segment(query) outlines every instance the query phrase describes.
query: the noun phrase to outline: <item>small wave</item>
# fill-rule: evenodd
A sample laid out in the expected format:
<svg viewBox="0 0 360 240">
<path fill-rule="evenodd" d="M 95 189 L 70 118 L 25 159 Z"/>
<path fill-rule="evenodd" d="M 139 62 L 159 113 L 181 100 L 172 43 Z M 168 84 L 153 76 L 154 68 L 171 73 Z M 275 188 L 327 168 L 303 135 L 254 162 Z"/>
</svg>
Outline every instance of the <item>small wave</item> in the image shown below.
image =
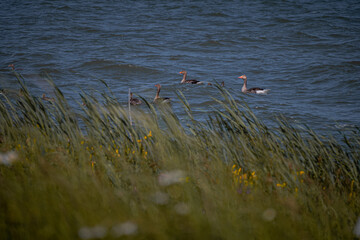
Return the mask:
<svg viewBox="0 0 360 240">
<path fill-rule="evenodd" d="M 320 38 L 314 35 L 309 34 L 301 31 L 297 31 L 296 33 L 295 31 L 294 37 L 298 39 L 301 38 L 301 39 L 306 38 L 314 40 L 320 40 Z"/>
<path fill-rule="evenodd" d="M 50 34 L 48 35 L 42 35 L 37 38 L 38 40 L 43 41 L 48 41 L 54 39 L 56 39 L 56 36 Z"/>
<path fill-rule="evenodd" d="M 42 71 L 44 68 L 45 70 L 52 69 L 56 69 L 57 65 L 54 63 L 50 63 L 52 62 L 44 61 L 46 62 L 37 63 L 33 64 L 32 67 L 33 68 L 40 69 Z"/>
<path fill-rule="evenodd" d="M 132 64 L 117 64 L 113 65 L 105 66 L 104 69 L 109 70 L 118 70 L 130 72 L 155 72 L 156 70 L 149 68 L 144 67 Z"/>
<path fill-rule="evenodd" d="M 343 63 L 348 64 L 356 66 L 360 66 L 360 61 L 347 61 Z"/>
<path fill-rule="evenodd" d="M 73 9 L 69 6 L 67 5 L 66 5 L 64 6 L 59 6 L 55 9 L 66 11 Z"/>
<path fill-rule="evenodd" d="M 338 123 L 333 126 L 337 129 L 345 130 L 350 129 L 354 129 L 354 130 L 358 127 L 354 124 L 342 123 Z"/>
<path fill-rule="evenodd" d="M 95 33 L 100 32 L 100 30 L 89 26 L 75 26 L 74 29 L 76 31 L 83 31 L 89 33 Z"/>
<path fill-rule="evenodd" d="M 33 53 L 29 55 L 28 55 L 30 59 L 41 59 L 44 61 L 41 63 L 37 65 L 41 66 L 45 65 L 46 66 L 48 64 L 52 64 L 48 62 L 54 59 L 54 58 L 53 54 L 50 53 L 40 52 L 37 53 Z"/>
<path fill-rule="evenodd" d="M 243 36 L 236 39 L 238 40 L 238 41 L 242 43 L 243 42 L 248 42 L 254 45 L 250 46 L 253 48 L 260 48 L 259 44 L 258 46 L 257 43 L 258 42 L 263 42 L 267 40 L 268 39 L 264 36 Z"/>
<path fill-rule="evenodd" d="M 201 10 L 201 7 L 197 5 L 192 5 L 188 7 L 191 9 L 197 9 Z"/>
<path fill-rule="evenodd" d="M 292 20 L 284 18 L 279 17 L 275 17 L 274 20 L 279 23 L 287 23 L 294 22 Z"/>
<path fill-rule="evenodd" d="M 217 102 L 213 100 L 205 99 L 205 100 L 193 102 L 190 99 L 189 102 L 191 103 L 192 107 L 196 108 L 197 107 L 201 107 L 202 110 L 207 111 L 202 107 L 206 107 L 205 108 L 213 105 L 217 103 Z"/>
<path fill-rule="evenodd" d="M 267 106 L 263 105 L 255 105 L 255 107 L 254 108 L 258 110 L 266 110 L 269 108 Z"/>
<path fill-rule="evenodd" d="M 10 74 L 11 72 L 11 68 L 10 67 L 6 68 L 8 67 L 2 67 L 4 68 L 0 68 L 0 73 L 5 73 Z"/>
<path fill-rule="evenodd" d="M 345 35 L 341 33 L 332 33 L 327 35 L 332 38 L 337 38 L 341 40 L 341 39 L 346 38 L 346 35 Z"/>
<path fill-rule="evenodd" d="M 156 72 L 156 70 L 149 68 L 132 64 L 119 64 L 113 61 L 107 60 L 101 60 L 97 59 L 92 61 L 86 62 L 80 65 L 79 68 L 91 69 L 95 69 L 111 71 L 128 72 L 128 73 L 135 72 L 146 72 L 144 73 Z"/>
<path fill-rule="evenodd" d="M 212 13 L 204 14 L 204 16 L 215 17 L 229 17 L 229 15 L 219 12 L 214 12 Z"/>
<path fill-rule="evenodd" d="M 40 68 L 40 72 L 50 74 L 58 74 L 62 73 L 62 72 L 54 68 Z"/>
<path fill-rule="evenodd" d="M 169 58 L 169 60 L 175 60 L 173 61 L 177 60 L 180 60 L 188 56 L 184 55 L 171 55 Z"/>
<path fill-rule="evenodd" d="M 219 41 L 213 40 L 210 40 L 203 42 L 198 45 L 205 46 L 221 46 L 225 45 L 223 44 Z"/>
<path fill-rule="evenodd" d="M 312 64 L 314 65 L 309 65 L 307 69 L 306 68 L 306 73 L 313 76 L 316 75 L 320 75 L 325 74 L 331 72 L 332 69 L 341 69 L 345 66 L 344 65 L 332 64 Z"/>
<path fill-rule="evenodd" d="M 335 73 L 334 70 L 338 70 L 342 73 L 348 73 L 355 72 L 358 67 L 360 64 L 360 62 L 342 62 L 338 64 L 315 64 L 309 65 L 305 71 L 309 76 L 322 76 L 322 80 L 319 82 L 319 80 L 315 81 L 314 83 L 322 83 L 326 79 L 333 78 L 337 78 L 339 77 L 339 73 Z M 347 79 L 343 79 L 342 81 L 336 81 L 341 85 L 346 83 Z M 351 80 L 352 84 L 353 84 L 358 81 L 353 81 Z"/>
<path fill-rule="evenodd" d="M 360 88 L 360 83 L 358 79 L 357 78 L 353 78 L 351 79 L 344 79 L 340 82 L 337 82 L 337 84 L 336 88 L 345 89 L 350 89 L 348 93 L 352 91 L 358 91 Z"/>
<path fill-rule="evenodd" d="M 78 67 L 82 67 L 80 68 L 84 67 L 89 67 L 102 66 L 106 65 L 113 64 L 113 61 L 98 59 L 94 59 L 94 60 L 83 63 Z"/>
</svg>

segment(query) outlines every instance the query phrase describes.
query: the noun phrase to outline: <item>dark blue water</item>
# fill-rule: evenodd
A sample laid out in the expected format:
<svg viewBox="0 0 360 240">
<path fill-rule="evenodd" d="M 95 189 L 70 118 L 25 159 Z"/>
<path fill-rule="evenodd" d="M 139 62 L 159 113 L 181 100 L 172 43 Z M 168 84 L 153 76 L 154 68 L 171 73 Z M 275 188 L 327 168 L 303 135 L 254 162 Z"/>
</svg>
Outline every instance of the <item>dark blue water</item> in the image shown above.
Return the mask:
<svg viewBox="0 0 360 240">
<path fill-rule="evenodd" d="M 105 80 L 120 101 L 126 103 L 128 89 L 152 101 L 155 95 L 155 84 L 159 83 L 163 86 L 160 96 L 174 97 L 177 88 L 184 92 L 198 119 L 202 119 L 212 111 L 213 97 L 219 96 L 216 88 L 204 85 L 200 86 L 180 85 L 180 70 L 187 70 L 190 78 L 211 82 L 225 82 L 225 86 L 237 100 L 245 99 L 259 117 L 267 121 L 281 114 L 298 123 L 306 124 L 319 131 L 345 129 L 360 125 L 360 2 L 355 0 L 337 1 L 174 1 L 170 3 L 163 1 L 66 1 L 49 0 L 32 3 L 26 1 L 0 1 L 0 88 L 17 89 L 16 80 L 10 71 L 9 64 L 14 64 L 17 70 L 23 74 L 34 94 L 54 95 L 43 74 L 49 74 L 69 99 L 79 99 L 80 89 L 96 94 L 95 90 L 104 90 L 105 86 L 99 80 Z M 244 95 L 241 91 L 242 80 L 237 77 L 243 74 L 247 74 L 249 87 L 271 88 L 271 93 L 265 96 Z M 175 98 L 172 105 L 175 111 L 182 115 L 182 105 Z"/>
</svg>

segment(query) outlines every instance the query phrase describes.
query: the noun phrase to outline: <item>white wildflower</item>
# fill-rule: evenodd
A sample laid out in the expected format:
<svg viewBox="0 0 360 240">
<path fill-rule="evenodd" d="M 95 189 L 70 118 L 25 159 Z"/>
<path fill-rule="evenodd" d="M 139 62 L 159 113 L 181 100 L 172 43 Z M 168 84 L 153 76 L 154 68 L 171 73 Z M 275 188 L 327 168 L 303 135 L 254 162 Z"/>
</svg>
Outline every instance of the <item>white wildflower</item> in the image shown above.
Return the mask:
<svg viewBox="0 0 360 240">
<path fill-rule="evenodd" d="M 183 182 L 185 178 L 184 179 L 184 175 L 183 171 L 179 170 L 174 170 L 172 171 L 168 171 L 163 173 L 159 175 L 158 180 L 158 181 L 161 186 L 167 186 L 178 183 Z"/>
<path fill-rule="evenodd" d="M 130 221 L 129 221 L 113 226 L 112 231 L 112 235 L 115 237 L 119 237 L 125 235 L 135 235 L 137 232 L 138 228 L 137 224 L 134 223 Z"/>
<path fill-rule="evenodd" d="M 97 239 L 105 237 L 107 233 L 107 229 L 105 227 L 101 226 L 96 226 L 92 227 L 81 227 L 83 228 L 79 229 L 78 234 L 81 239 Z"/>
<path fill-rule="evenodd" d="M 181 202 L 181 203 L 176 204 L 174 207 L 175 210 L 178 214 L 183 215 L 187 215 L 189 212 L 190 211 L 189 206 L 185 203 Z"/>
<path fill-rule="evenodd" d="M 160 205 L 164 205 L 168 203 L 169 199 L 169 197 L 167 193 L 164 193 L 159 191 L 157 192 L 153 195 L 153 200 L 156 204 Z"/>
<path fill-rule="evenodd" d="M 360 238 L 360 216 L 357 220 L 357 222 L 354 228 L 353 233 L 354 233 L 356 237 Z"/>
<path fill-rule="evenodd" d="M 3 164 L 8 166 L 10 165 L 18 159 L 18 155 L 17 152 L 13 151 L 11 151 L 4 153 L 0 153 L 0 164 Z"/>
<path fill-rule="evenodd" d="M 273 208 L 269 208 L 267 209 L 263 212 L 262 217 L 265 221 L 273 221 L 275 219 L 276 215 L 277 215 L 276 210 L 273 209 Z"/>
</svg>

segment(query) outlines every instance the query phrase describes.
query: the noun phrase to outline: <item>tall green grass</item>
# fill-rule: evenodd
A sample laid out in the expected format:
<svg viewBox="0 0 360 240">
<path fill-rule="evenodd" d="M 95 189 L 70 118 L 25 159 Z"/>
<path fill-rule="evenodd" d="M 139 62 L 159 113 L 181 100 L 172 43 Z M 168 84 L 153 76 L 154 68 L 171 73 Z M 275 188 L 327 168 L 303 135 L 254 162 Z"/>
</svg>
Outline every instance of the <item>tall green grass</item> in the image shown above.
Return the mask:
<svg viewBox="0 0 360 240">
<path fill-rule="evenodd" d="M 20 74 L 15 73 L 19 80 L 22 95 L 14 98 L 3 95 L 0 102 L 0 150 L 1 154 L 0 175 L 0 239 L 94 239 L 123 237 L 139 239 L 351 239 L 355 237 L 353 230 L 360 212 L 359 198 L 360 148 L 359 130 L 343 136 L 343 141 L 336 140 L 330 136 L 320 136 L 310 129 L 289 124 L 285 119 L 277 119 L 277 127 L 270 128 L 260 121 L 244 102 L 238 104 L 225 89 L 218 87 L 222 97 L 217 100 L 217 108 L 204 123 L 195 119 L 184 95 L 178 91 L 178 98 L 188 116 L 187 124 L 182 123 L 167 104 L 155 106 L 143 99 L 146 107 L 129 109 L 119 104 L 112 93 L 102 93 L 102 100 L 82 92 L 81 97 L 84 104 L 79 103 L 80 112 L 71 107 L 60 90 L 55 86 L 55 102 L 49 102 L 33 96 L 26 87 Z"/>
</svg>

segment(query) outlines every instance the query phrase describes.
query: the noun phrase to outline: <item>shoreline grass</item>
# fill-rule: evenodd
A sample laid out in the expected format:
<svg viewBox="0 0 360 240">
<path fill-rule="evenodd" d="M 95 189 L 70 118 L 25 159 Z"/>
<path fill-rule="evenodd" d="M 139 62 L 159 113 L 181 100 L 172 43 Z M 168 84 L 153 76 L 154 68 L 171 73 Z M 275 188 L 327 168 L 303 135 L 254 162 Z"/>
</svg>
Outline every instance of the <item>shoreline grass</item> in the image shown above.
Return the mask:
<svg viewBox="0 0 360 240">
<path fill-rule="evenodd" d="M 138 239 L 311 239 L 354 239 L 355 224 L 360 214 L 359 186 L 360 160 L 360 131 L 345 135 L 342 143 L 329 136 L 320 136 L 311 130 L 291 125 L 283 119 L 277 120 L 277 128 L 267 128 L 244 103 L 238 104 L 227 91 L 219 87 L 223 100 L 216 100 L 220 107 L 203 123 L 193 118 L 190 107 L 182 93 L 178 91 L 178 97 L 189 117 L 187 126 L 181 123 L 169 107 L 159 105 L 156 109 L 144 99 L 146 110 L 132 108 L 130 122 L 128 109 L 121 107 L 110 95 L 102 93 L 104 105 L 84 92 L 81 96 L 85 106 L 80 105 L 82 112 L 77 112 L 69 106 L 61 91 L 55 86 L 55 102 L 48 102 L 31 95 L 19 74 L 15 73 L 21 86 L 21 96 L 10 100 L 5 94 L 0 99 L 0 183 L 0 239 L 110 239 L 122 237 Z"/>
</svg>

